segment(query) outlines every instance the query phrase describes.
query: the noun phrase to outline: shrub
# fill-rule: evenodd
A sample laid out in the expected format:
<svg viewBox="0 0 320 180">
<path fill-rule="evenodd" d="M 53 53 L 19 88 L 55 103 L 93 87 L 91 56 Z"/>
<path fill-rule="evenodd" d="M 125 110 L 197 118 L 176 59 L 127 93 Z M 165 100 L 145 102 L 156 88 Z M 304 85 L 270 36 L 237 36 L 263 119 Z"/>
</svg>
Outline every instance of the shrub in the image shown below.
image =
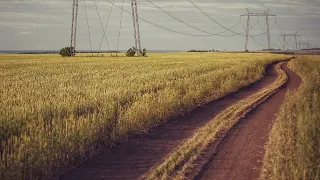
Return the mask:
<svg viewBox="0 0 320 180">
<path fill-rule="evenodd" d="M 145 47 L 142 51 L 141 55 L 144 56 L 146 56 L 147 52 L 146 48 Z"/>
<path fill-rule="evenodd" d="M 71 52 L 73 52 L 73 47 L 66 47 L 61 49 L 59 54 L 63 57 L 69 57 L 75 55 Z"/>
<path fill-rule="evenodd" d="M 137 48 L 133 47 L 131 48 L 126 52 L 126 56 L 131 57 L 135 56 L 136 52 L 136 49 Z"/>
<path fill-rule="evenodd" d="M 137 54 L 137 49 L 134 47 L 130 48 L 126 53 L 127 58 L 128 57 L 132 57 L 135 56 L 136 52 Z M 139 54 L 143 56 L 146 56 L 147 52 L 146 48 L 145 47 L 142 51 L 141 50 Z"/>
</svg>

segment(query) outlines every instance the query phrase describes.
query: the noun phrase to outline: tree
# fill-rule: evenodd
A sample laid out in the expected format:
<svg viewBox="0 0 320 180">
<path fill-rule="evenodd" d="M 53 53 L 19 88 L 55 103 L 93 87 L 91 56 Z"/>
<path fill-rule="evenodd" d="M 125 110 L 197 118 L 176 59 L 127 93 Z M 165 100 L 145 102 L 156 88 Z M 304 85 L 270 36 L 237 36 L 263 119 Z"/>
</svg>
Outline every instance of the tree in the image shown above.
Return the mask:
<svg viewBox="0 0 320 180">
<path fill-rule="evenodd" d="M 137 50 L 133 45 L 133 47 L 129 49 L 126 53 L 127 58 L 128 57 L 132 57 L 135 56 L 136 52 L 137 54 Z M 146 48 L 144 48 L 141 52 L 140 50 L 140 55 L 145 56 L 146 56 L 147 52 Z"/>
<path fill-rule="evenodd" d="M 59 54 L 63 57 L 69 57 L 75 55 L 71 52 L 73 52 L 73 47 L 66 47 L 61 49 Z"/>
<path fill-rule="evenodd" d="M 127 57 L 131 57 L 135 56 L 136 52 L 136 48 L 134 47 L 130 48 L 126 53 L 126 55 Z"/>
<path fill-rule="evenodd" d="M 141 56 L 146 56 L 147 52 L 146 48 L 144 48 L 141 54 L 143 55 Z"/>
</svg>

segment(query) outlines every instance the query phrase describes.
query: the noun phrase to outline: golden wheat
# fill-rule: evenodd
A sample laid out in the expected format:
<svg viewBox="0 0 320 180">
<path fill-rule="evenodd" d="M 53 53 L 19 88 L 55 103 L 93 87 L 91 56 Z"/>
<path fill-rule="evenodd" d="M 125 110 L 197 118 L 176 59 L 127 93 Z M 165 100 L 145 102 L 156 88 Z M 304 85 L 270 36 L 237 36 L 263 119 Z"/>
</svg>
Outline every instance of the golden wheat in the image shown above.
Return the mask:
<svg viewBox="0 0 320 180">
<path fill-rule="evenodd" d="M 320 96 L 320 56 L 302 56 L 290 63 L 290 67 L 302 77 L 303 81 L 302 85 L 297 92 L 287 94 L 286 99 L 281 109 L 276 122 L 272 129 L 269 142 L 268 143 L 261 175 L 261 179 L 279 179 L 302 180 L 315 180 L 320 179 Z"/>
<path fill-rule="evenodd" d="M 57 55 L 0 55 L 0 159 L 0 177 L 4 179 L 26 179 L 49 178 L 60 171 L 83 162 L 97 152 L 103 146 L 109 146 L 133 133 L 141 133 L 173 117 L 190 111 L 196 107 L 235 91 L 260 79 L 263 75 L 265 65 L 286 57 L 282 55 L 260 54 L 189 53 L 168 53 L 166 54 L 150 54 L 148 58 L 106 57 L 87 57 L 83 56 L 67 58 L 62 58 Z"/>
</svg>

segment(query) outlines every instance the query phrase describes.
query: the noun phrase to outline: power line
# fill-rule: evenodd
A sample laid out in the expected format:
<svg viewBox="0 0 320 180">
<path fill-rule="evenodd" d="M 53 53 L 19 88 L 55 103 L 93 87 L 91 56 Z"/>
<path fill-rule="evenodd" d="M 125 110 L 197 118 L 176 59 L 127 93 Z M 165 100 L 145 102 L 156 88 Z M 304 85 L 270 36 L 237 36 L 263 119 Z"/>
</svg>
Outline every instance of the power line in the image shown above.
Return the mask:
<svg viewBox="0 0 320 180">
<path fill-rule="evenodd" d="M 213 36 L 216 35 L 220 35 L 226 32 L 228 32 L 228 30 L 223 31 L 218 33 L 214 33 L 206 31 L 194 26 L 189 24 L 178 18 L 174 16 L 165 10 L 160 7 L 150 0 L 145 0 L 161 11 L 174 19 L 187 26 L 191 28 L 207 34 L 209 34 Z M 230 29 L 232 29 L 236 27 L 241 22 L 238 22 L 238 23 L 231 27 Z M 227 35 L 225 36 L 230 36 L 228 35 Z"/>
<path fill-rule="evenodd" d="M 252 39 L 254 51 L 258 51 L 259 47 L 258 49 L 257 45 L 253 39 L 252 37 Z"/>
<path fill-rule="evenodd" d="M 113 5 L 112 7 L 111 5 L 111 7 L 107 21 L 105 28 L 104 29 L 103 25 L 100 15 L 97 5 L 95 0 L 93 0 L 95 5 L 96 10 L 99 17 L 100 23 L 103 31 L 103 35 L 100 45 L 98 53 L 98 57 L 101 49 L 102 43 L 105 37 L 107 44 L 108 48 L 111 55 L 112 57 L 112 51 L 111 53 L 110 47 L 107 36 L 106 35 L 106 31 L 110 17 L 112 10 Z M 114 5 L 114 0 L 113 1 L 112 5 L 113 3 Z"/>
<path fill-rule="evenodd" d="M 269 28 L 269 30 L 273 29 L 273 28 L 276 24 L 276 20 Z M 261 28 L 263 29 L 263 27 L 262 27 L 258 17 L 257 15 L 257 20 L 260 27 Z M 263 32 L 267 33 L 264 31 L 263 31 Z M 276 17 L 275 15 L 274 17 Z"/>
<path fill-rule="evenodd" d="M 119 50 L 119 46 L 121 33 L 122 23 L 123 16 L 123 12 L 124 0 L 122 2 L 122 9 L 120 17 L 120 24 L 118 38 L 117 49 L 117 53 Z"/>
<path fill-rule="evenodd" d="M 281 49 L 281 47 L 276 44 L 272 41 L 271 42 L 273 45 L 274 46 L 278 49 Z"/>
<path fill-rule="evenodd" d="M 267 47 L 261 44 L 263 43 L 258 42 L 255 38 L 251 36 L 252 40 L 256 43 L 261 47 L 264 49 L 265 48 Z M 250 36 L 250 33 L 249 34 Z M 260 40 L 261 42 L 261 39 Z"/>
<path fill-rule="evenodd" d="M 257 37 L 265 34 L 267 32 L 263 31 L 262 33 L 253 35 L 249 35 L 249 37 Z M 258 23 L 258 21 L 256 21 L 256 23 L 252 26 L 248 29 L 250 30 L 255 27 Z M 244 33 L 245 31 L 246 33 L 246 28 L 242 22 L 241 20 L 241 26 L 242 24 L 243 29 L 245 29 Z M 240 18 L 241 19 L 241 15 Z"/>
<path fill-rule="evenodd" d="M 276 26 L 280 34 L 281 35 L 282 34 L 281 28 L 279 26 L 278 21 L 276 16 L 275 15 L 275 20 Z M 284 46 L 285 40 L 285 36 L 284 36 L 283 47 L 283 51 L 285 51 L 285 44 Z M 281 45 L 281 36 L 280 37 L 279 35 L 278 41 Z M 284 35 L 284 31 L 283 33 Z M 281 49 L 280 47 L 279 49 Z"/>
<path fill-rule="evenodd" d="M 206 35 L 200 34 L 195 34 L 187 33 L 171 29 L 166 27 L 152 22 L 146 19 L 139 16 L 138 18 L 142 21 L 146 23 L 150 24 L 161 29 L 163 29 L 173 33 L 178 34 L 189 36 L 198 37 L 206 37 L 211 36 L 213 35 L 204 34 Z M 124 12 L 128 14 L 132 14 L 131 12 L 125 9 L 120 6 L 115 4 L 109 0 L 105 0 L 110 4 L 114 4 L 115 8 L 116 6 L 117 8 L 122 10 L 122 8 Z M 216 35 L 219 36 L 232 37 L 237 35 L 239 34 L 235 34 L 231 35 Z M 261 36 L 263 33 L 256 35 L 252 35 L 255 36 Z"/>
<path fill-rule="evenodd" d="M 256 22 L 253 26 L 249 27 L 249 21 L 247 29 L 242 23 L 242 19 L 240 15 L 240 21 L 232 27 L 228 28 L 211 17 L 191 0 L 187 0 L 204 15 L 212 21 L 220 26 L 226 30 L 218 33 L 213 33 L 199 28 L 192 25 L 174 16 L 167 11 L 163 9 L 156 4 L 150 0 L 145 0 L 155 7 L 164 13 L 183 24 L 191 28 L 201 32 L 202 32 L 207 34 L 195 34 L 187 33 L 171 29 L 161 25 L 155 23 L 143 18 L 139 17 L 135 18 L 138 20 L 139 19 L 147 23 L 162 29 L 169 31 L 173 33 L 185 35 L 190 36 L 200 37 L 217 36 L 226 36 L 230 37 L 239 35 L 240 36 L 244 36 L 251 37 L 254 42 L 258 44 L 262 47 L 265 47 L 254 38 L 252 37 L 257 37 L 263 35 L 267 35 L 269 41 L 268 47 L 271 47 L 270 43 L 277 47 L 279 47 L 276 43 L 272 42 L 268 35 L 275 25 L 281 34 L 281 30 L 277 21 L 276 16 L 268 13 L 268 9 L 265 13 L 251 13 L 248 9 L 248 16 L 263 16 L 261 15 L 268 16 L 275 16 L 275 22 L 269 28 L 269 23 L 267 23 L 268 28 L 267 29 L 267 34 L 264 30 L 262 33 L 254 35 L 249 34 L 247 31 L 253 28 L 258 24 L 261 28 L 260 22 L 258 17 Z M 121 15 L 119 31 L 118 37 L 117 50 L 118 52 L 119 47 L 121 32 L 123 12 L 130 14 L 132 13 L 124 8 L 124 0 L 123 1 L 121 6 L 114 3 L 114 0 L 111 3 L 111 0 L 106 0 L 111 6 L 105 28 L 103 26 L 100 14 L 95 0 L 94 0 L 94 4 L 100 21 L 101 26 L 103 30 L 103 36 L 100 45 L 99 52 L 101 49 L 102 43 L 105 37 L 110 52 L 112 56 L 112 54 L 106 33 L 106 29 L 107 29 L 113 7 L 114 6 L 121 10 Z M 85 7 L 86 13 L 87 23 L 91 52 L 92 50 L 92 43 L 88 17 L 86 2 L 86 0 L 84 0 Z M 239 33 L 232 30 L 239 24 L 241 24 L 246 31 Z M 73 16 L 73 24 L 76 17 L 77 13 L 77 5 L 75 7 L 76 0 L 74 0 L 74 7 L 73 11 L 76 12 Z M 224 35 L 222 34 L 228 31 L 234 33 L 229 35 Z M 76 25 L 75 25 L 71 26 L 76 30 Z M 283 43 L 289 44 L 285 39 Z M 243 35 L 244 32 L 247 32 L 247 35 Z M 279 35 L 279 42 L 281 42 Z M 74 33 L 74 30 L 71 31 Z M 268 17 L 267 20 L 268 22 Z M 75 39 L 74 42 L 75 44 Z M 71 46 L 72 48 L 72 43 Z"/>
<path fill-rule="evenodd" d="M 297 31 L 295 34 L 287 34 L 285 33 L 279 36 L 283 36 L 284 38 L 284 43 L 286 42 L 286 37 L 295 37 L 295 42 L 296 48 L 294 48 L 292 49 L 298 50 L 298 44 L 297 37 L 301 36 L 302 35 L 298 35 Z M 285 44 L 284 44 L 283 45 L 283 49 L 285 49 Z M 291 39 L 290 40 L 291 42 Z"/>
<path fill-rule="evenodd" d="M 228 31 L 229 31 L 235 34 L 235 35 L 244 36 L 246 36 L 241 33 L 236 32 L 220 23 L 211 17 L 198 6 L 191 0 L 187 0 L 197 9 L 204 15 L 212 21 L 221 27 L 227 30 Z"/>
<path fill-rule="evenodd" d="M 271 40 L 270 31 L 269 16 L 275 16 L 277 15 L 269 14 L 269 9 L 263 13 L 254 13 L 250 12 L 247 8 L 246 11 L 247 9 L 247 14 L 239 15 L 241 16 L 245 16 L 249 17 L 247 19 L 247 29 L 246 34 L 245 51 L 249 50 L 248 49 L 248 43 L 249 29 L 250 17 L 253 16 L 264 16 L 266 17 L 266 21 L 267 31 L 266 35 L 268 39 L 268 49 L 271 49 L 271 42 L 270 42 Z"/>
<path fill-rule="evenodd" d="M 86 17 L 87 23 L 88 33 L 90 44 L 91 52 L 91 54 L 93 50 L 92 45 L 91 34 L 89 24 L 89 22 L 87 10 L 86 0 L 82 1 L 84 2 L 85 10 Z"/>
<path fill-rule="evenodd" d="M 293 49 L 294 49 L 293 45 L 288 43 L 285 39 L 285 43 Z M 292 44 L 292 41 L 291 42 Z"/>
<path fill-rule="evenodd" d="M 281 34 L 282 33 L 280 28 L 278 24 L 277 17 L 275 15 L 275 20 L 278 30 L 280 33 Z"/>
<path fill-rule="evenodd" d="M 203 37 L 212 36 L 210 35 L 203 35 L 193 34 L 181 32 L 174 30 L 168 28 L 157 24 L 147 20 L 141 17 L 139 17 L 139 19 L 147 23 L 162 29 L 169 31 L 173 33 L 184 35 L 191 36 L 199 37 Z M 114 6 L 120 9 L 124 9 L 122 10 L 128 14 L 132 14 L 132 13 L 125 9 L 115 4 L 109 0 L 105 0 L 111 4 L 114 4 Z"/>
<path fill-rule="evenodd" d="M 280 46 L 279 46 L 271 40 L 270 41 L 271 44 L 279 49 L 281 49 Z M 275 21 L 271 27 L 270 26 L 270 30 L 273 29 L 274 25 L 277 25 L 276 16 L 273 17 L 275 17 Z M 259 23 L 260 28 L 262 28 L 261 24 L 257 15 L 257 20 Z M 267 38 L 267 34 L 265 34 L 266 36 Z"/>
<path fill-rule="evenodd" d="M 299 41 L 298 45 L 299 43 L 299 50 L 303 49 L 301 47 L 301 45 L 306 45 L 306 49 L 310 49 L 309 48 L 311 44 L 308 40 L 308 42 L 305 42 Z"/>
<path fill-rule="evenodd" d="M 261 44 L 263 43 L 258 42 L 254 37 L 251 37 L 253 41 L 259 45 L 261 48 L 262 46 L 262 50 L 263 49 L 267 47 Z"/>
<path fill-rule="evenodd" d="M 265 48 L 265 46 L 260 43 L 256 40 L 255 41 L 254 36 L 251 36 L 252 40 L 256 49 L 258 48 L 255 46 L 255 44 L 257 44 L 261 46 L 259 47 Z M 278 48 L 280 47 L 273 42 L 272 40 L 271 43 L 279 49 L 280 49 L 282 48 Z M 241 24 L 244 29 L 246 28 L 242 22 Z M 266 35 L 266 34 L 265 30 L 262 34 L 262 35 Z M 256 23 L 257 25 L 258 22 L 258 18 Z M 272 25 L 271 27 L 273 27 Z M 251 35 L 250 33 L 249 35 Z"/>
</svg>

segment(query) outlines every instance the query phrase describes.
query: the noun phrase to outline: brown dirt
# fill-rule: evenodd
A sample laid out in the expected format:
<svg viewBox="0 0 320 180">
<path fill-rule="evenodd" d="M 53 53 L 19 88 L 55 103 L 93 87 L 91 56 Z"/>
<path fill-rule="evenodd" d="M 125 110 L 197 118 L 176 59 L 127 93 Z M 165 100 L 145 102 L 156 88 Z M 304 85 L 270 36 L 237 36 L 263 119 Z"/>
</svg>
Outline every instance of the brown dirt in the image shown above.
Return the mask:
<svg viewBox="0 0 320 180">
<path fill-rule="evenodd" d="M 204 166 L 200 172 L 194 179 L 227 180 L 231 179 L 234 180 L 244 180 L 258 179 L 259 177 L 265 150 L 265 145 L 268 140 L 270 131 L 275 120 L 276 120 L 276 116 L 284 100 L 287 90 L 296 90 L 300 85 L 302 80 L 298 75 L 293 72 L 284 64 L 282 68 L 288 75 L 289 78 L 287 83 L 277 92 L 266 101 L 251 112 L 236 125 L 227 135 L 218 146 L 216 144 L 212 146 L 211 152 L 216 153 L 211 158 L 209 162 Z M 209 149 L 205 151 L 211 151 Z"/>
<path fill-rule="evenodd" d="M 168 122 L 153 129 L 147 134 L 130 138 L 126 144 L 119 145 L 111 149 L 102 152 L 94 158 L 86 163 L 81 167 L 69 171 L 60 177 L 60 179 L 88 179 L 92 180 L 97 179 L 119 179 L 123 180 L 128 179 L 139 179 L 144 174 L 148 172 L 150 168 L 159 163 L 182 142 L 193 134 L 196 130 L 204 125 L 212 119 L 223 110 L 242 99 L 248 97 L 276 80 L 277 75 L 274 69 L 274 65 L 271 65 L 267 68 L 265 77 L 261 80 L 248 87 L 242 89 L 223 98 L 205 105 L 196 109 L 186 116 L 173 119 Z"/>
</svg>

